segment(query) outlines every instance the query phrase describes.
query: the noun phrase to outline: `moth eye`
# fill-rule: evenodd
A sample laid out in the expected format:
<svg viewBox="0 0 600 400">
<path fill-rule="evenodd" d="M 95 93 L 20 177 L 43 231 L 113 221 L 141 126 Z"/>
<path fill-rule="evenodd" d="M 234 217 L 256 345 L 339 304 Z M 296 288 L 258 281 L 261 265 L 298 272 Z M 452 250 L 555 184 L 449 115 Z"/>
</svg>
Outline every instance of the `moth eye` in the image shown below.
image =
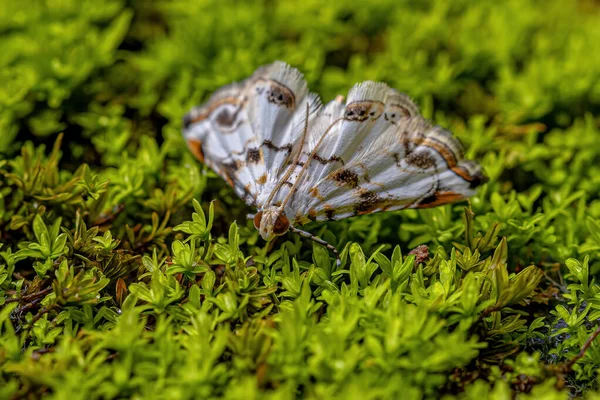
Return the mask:
<svg viewBox="0 0 600 400">
<path fill-rule="evenodd" d="M 278 217 L 276 221 L 273 229 L 273 233 L 277 235 L 282 235 L 288 231 L 289 227 L 290 224 L 288 218 L 284 215 L 282 215 Z"/>
<path fill-rule="evenodd" d="M 256 229 L 260 229 L 260 224 L 262 217 L 262 211 L 259 211 L 254 217 L 253 222 Z"/>
</svg>

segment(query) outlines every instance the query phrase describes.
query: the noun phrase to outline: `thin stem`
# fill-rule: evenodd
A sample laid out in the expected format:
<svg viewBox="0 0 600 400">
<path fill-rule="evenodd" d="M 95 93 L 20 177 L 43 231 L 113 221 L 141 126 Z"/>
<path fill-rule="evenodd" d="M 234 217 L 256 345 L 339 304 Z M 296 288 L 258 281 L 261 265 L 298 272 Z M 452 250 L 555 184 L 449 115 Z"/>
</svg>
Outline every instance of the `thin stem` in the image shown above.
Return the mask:
<svg viewBox="0 0 600 400">
<path fill-rule="evenodd" d="M 568 372 L 572 369 L 573 365 L 583 357 L 588 349 L 596 338 L 600 333 L 600 325 L 598 325 L 594 332 L 590 336 L 586 341 L 580 350 L 580 352 L 571 360 L 564 364 L 563 371 Z"/>
<path fill-rule="evenodd" d="M 51 292 L 54 288 L 50 287 L 37 292 L 22 297 L 6 299 L 4 303 L 19 302 L 24 301 L 28 302 L 32 300 L 45 295 Z"/>
</svg>

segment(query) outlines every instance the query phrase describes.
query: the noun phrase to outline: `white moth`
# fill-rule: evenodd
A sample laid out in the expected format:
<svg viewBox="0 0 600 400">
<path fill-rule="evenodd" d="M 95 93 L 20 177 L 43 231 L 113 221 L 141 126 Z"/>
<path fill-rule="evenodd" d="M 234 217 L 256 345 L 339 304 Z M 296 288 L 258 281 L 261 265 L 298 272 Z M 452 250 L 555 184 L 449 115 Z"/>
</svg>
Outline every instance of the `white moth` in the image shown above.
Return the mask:
<svg viewBox="0 0 600 400">
<path fill-rule="evenodd" d="M 184 118 L 184 136 L 193 154 L 223 178 L 247 204 L 257 208 L 253 223 L 264 239 L 269 240 L 290 230 L 327 246 L 340 259 L 334 247 L 297 227 L 312 221 L 336 220 L 379 211 L 433 207 L 464 199 L 474 194 L 474 189 L 487 180 L 478 164 L 463 159 L 462 147 L 449 131 L 431 124 L 420 115 L 418 107 L 406 96 L 383 83 L 367 81 L 356 85 L 350 90 L 347 101 L 341 95 L 324 107 L 318 95 L 308 92 L 306 82 L 299 71 L 281 61 L 260 68 L 247 80 L 221 88 L 203 105 L 193 109 Z"/>
</svg>

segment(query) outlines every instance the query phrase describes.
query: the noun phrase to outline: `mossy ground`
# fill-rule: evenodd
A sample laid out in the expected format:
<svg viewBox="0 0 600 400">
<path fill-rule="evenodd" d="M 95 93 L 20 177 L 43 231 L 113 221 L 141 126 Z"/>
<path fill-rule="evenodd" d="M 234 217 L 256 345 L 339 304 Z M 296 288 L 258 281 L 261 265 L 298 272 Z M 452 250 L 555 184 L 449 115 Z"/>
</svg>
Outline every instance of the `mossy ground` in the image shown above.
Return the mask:
<svg viewBox="0 0 600 400">
<path fill-rule="evenodd" d="M 358 4 L 317 1 L 135 0 L 2 1 L 0 11 L 0 398 L 309 398 L 498 398 L 597 398 L 600 345 L 592 339 L 600 317 L 600 287 L 595 278 L 600 268 L 600 51 L 600 5 L 592 0 L 421 1 L 376 0 Z M 256 67 L 277 59 L 286 61 L 304 72 L 311 88 L 328 101 L 361 80 L 381 80 L 411 95 L 429 118 L 454 131 L 466 146 L 468 158 L 480 160 L 491 180 L 470 202 L 428 210 L 385 213 L 308 227 L 344 252 L 338 269 L 327 250 L 290 234 L 268 245 L 245 217 L 249 211 L 224 183 L 188 153 L 181 135 L 181 116 L 222 85 L 247 77 Z M 408 253 L 421 244 L 427 244 L 429 255 Z"/>
</svg>

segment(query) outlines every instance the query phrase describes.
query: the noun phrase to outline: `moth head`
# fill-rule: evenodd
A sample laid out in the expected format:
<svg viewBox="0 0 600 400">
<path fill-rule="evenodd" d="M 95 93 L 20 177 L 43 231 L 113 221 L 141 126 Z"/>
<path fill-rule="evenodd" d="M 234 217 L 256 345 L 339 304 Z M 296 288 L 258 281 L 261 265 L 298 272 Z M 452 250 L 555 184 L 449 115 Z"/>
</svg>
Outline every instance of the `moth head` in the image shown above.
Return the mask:
<svg viewBox="0 0 600 400">
<path fill-rule="evenodd" d="M 289 220 L 281 208 L 274 206 L 270 206 L 257 213 L 254 218 L 254 225 L 256 229 L 258 229 L 262 238 L 267 241 L 272 240 L 275 236 L 279 236 L 284 234 L 288 231 L 290 224 Z"/>
</svg>

